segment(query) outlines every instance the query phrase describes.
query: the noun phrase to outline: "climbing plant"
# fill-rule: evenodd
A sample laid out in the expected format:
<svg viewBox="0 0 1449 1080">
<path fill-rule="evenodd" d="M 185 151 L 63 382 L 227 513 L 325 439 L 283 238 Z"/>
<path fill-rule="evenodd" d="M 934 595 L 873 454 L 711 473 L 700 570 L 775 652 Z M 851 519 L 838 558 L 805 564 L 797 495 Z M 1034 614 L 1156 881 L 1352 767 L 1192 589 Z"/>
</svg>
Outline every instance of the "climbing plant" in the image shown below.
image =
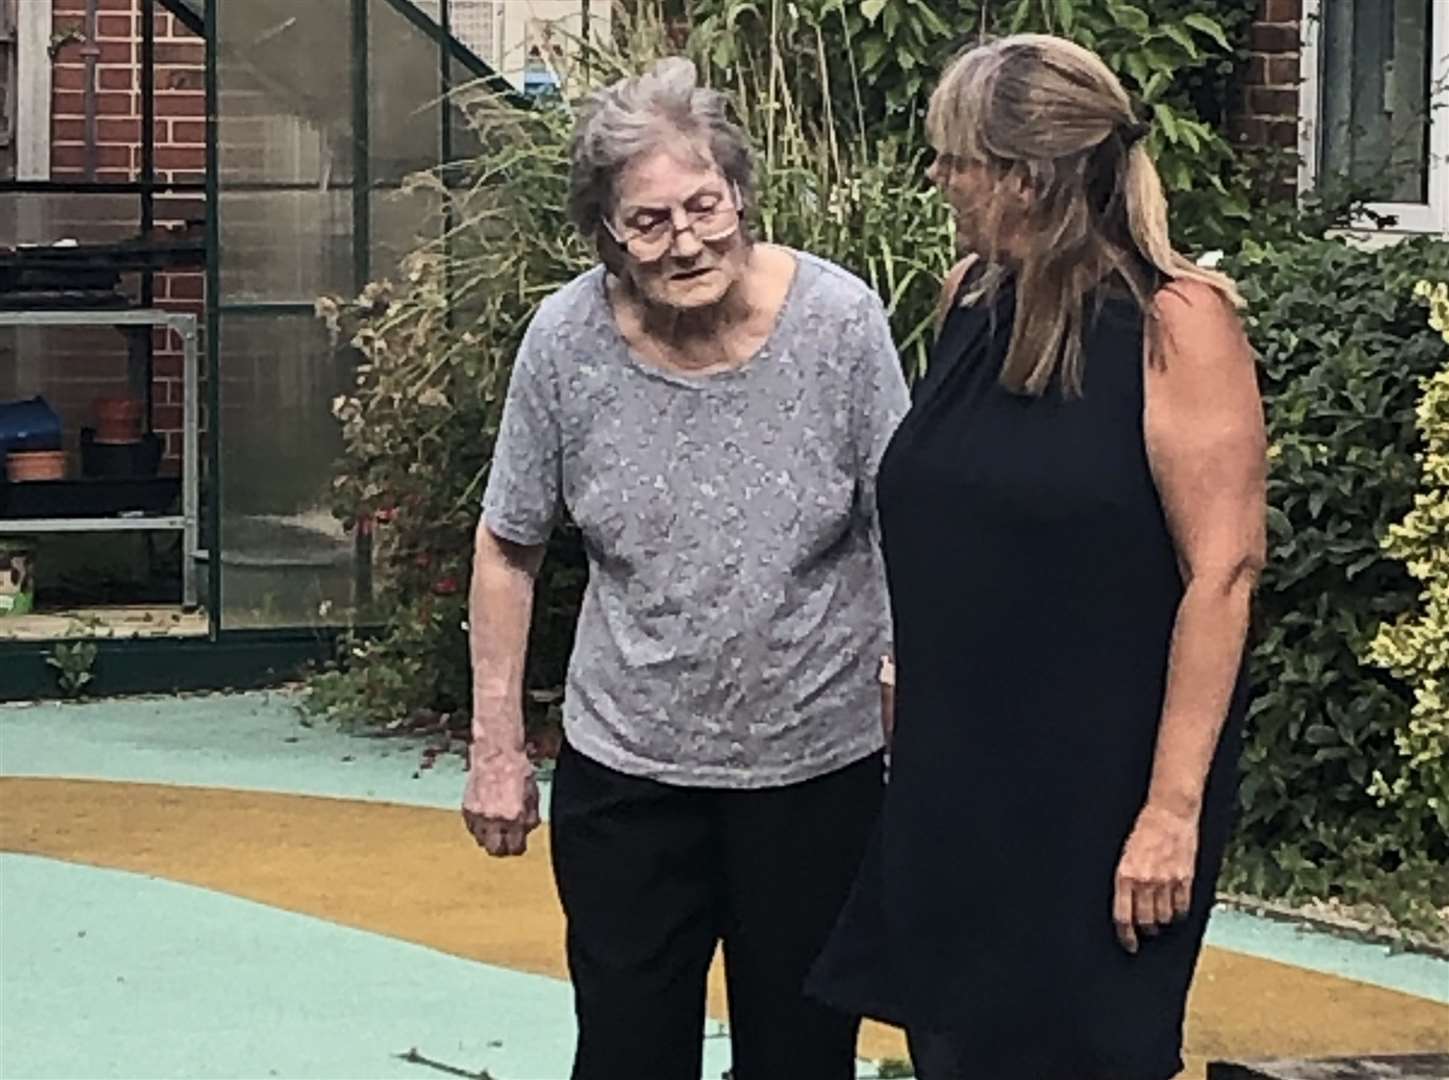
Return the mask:
<svg viewBox="0 0 1449 1080">
<path fill-rule="evenodd" d="M 1442 336 L 1444 358 L 1438 372 L 1423 382 L 1424 394 L 1416 412 L 1422 442 L 1419 455 L 1420 485 L 1412 510 L 1389 530 L 1382 544 L 1387 554 L 1402 562 L 1420 588 L 1419 601 L 1413 610 L 1381 628 L 1367 650 L 1370 661 L 1388 669 L 1412 687 L 1414 702 L 1408 721 L 1394 734 L 1398 755 L 1391 765 L 1374 771 L 1370 791 L 1384 804 L 1398 807 L 1408 826 L 1427 837 L 1421 842 L 1429 848 L 1449 833 L 1449 283 L 1420 281 L 1414 294 L 1430 308 L 1429 325 Z"/>
</svg>

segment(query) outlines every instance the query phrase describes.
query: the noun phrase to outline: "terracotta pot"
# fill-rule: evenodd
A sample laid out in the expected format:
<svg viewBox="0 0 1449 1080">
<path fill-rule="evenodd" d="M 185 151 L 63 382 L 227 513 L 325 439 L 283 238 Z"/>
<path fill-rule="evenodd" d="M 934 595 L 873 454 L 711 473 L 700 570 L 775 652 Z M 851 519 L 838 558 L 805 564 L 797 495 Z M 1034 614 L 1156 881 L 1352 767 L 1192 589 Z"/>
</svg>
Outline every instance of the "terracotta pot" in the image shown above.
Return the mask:
<svg viewBox="0 0 1449 1080">
<path fill-rule="evenodd" d="M 136 443 L 141 440 L 143 433 L 143 404 L 136 399 L 117 397 L 100 399 L 95 402 L 96 428 L 95 443 L 111 445 Z"/>
<path fill-rule="evenodd" d="M 64 451 L 34 451 L 18 452 L 12 451 L 7 456 L 6 463 L 8 480 L 13 483 L 64 480 L 66 475 L 66 455 Z"/>
</svg>

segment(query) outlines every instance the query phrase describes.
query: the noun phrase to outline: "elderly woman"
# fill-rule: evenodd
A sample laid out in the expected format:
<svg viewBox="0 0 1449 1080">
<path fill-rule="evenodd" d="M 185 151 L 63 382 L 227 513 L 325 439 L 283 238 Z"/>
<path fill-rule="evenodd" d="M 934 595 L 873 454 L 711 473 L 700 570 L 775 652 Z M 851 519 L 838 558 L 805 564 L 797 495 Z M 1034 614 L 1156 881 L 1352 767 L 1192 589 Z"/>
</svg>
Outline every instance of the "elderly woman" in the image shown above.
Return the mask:
<svg viewBox="0 0 1449 1080">
<path fill-rule="evenodd" d="M 603 261 L 541 304 L 517 355 L 478 530 L 470 616 L 475 678 L 473 746 L 463 814 L 478 843 L 494 856 L 519 855 L 539 817 L 532 771 L 523 751 L 521 685 L 535 574 L 562 507 L 582 529 L 591 569 L 567 683 L 564 744 L 555 778 L 550 836 L 579 1024 L 574 1080 L 699 1080 L 707 971 L 719 942 L 724 944 L 736 1080 L 852 1078 L 857 1019 L 804 998 L 802 980 L 844 901 L 880 804 L 883 740 L 877 666 L 888 647 L 888 611 L 874 528 L 873 475 L 880 453 L 909 402 L 882 305 L 861 281 L 816 257 L 752 241 L 745 221 L 753 193 L 750 151 L 721 94 L 699 87 L 691 64 L 673 59 L 597 93 L 580 115 L 572 151 L 571 216 Z"/>
<path fill-rule="evenodd" d="M 1238 743 L 1247 700 L 1241 674 L 1252 592 L 1265 550 L 1265 437 L 1253 356 L 1236 313 L 1234 284 L 1189 262 L 1171 247 L 1162 188 L 1125 90 L 1098 56 L 1059 38 L 1023 35 L 976 48 L 949 67 L 931 101 L 927 124 L 939 157 L 931 170 L 975 255 L 948 282 L 944 324 L 929 372 L 880 466 L 880 523 L 895 620 L 898 716 L 881 831 L 815 982 L 829 1001 L 904 1025 L 923 1080 L 1167 1080 L 1179 1072 L 1183 1013 L 1231 820 Z"/>
</svg>

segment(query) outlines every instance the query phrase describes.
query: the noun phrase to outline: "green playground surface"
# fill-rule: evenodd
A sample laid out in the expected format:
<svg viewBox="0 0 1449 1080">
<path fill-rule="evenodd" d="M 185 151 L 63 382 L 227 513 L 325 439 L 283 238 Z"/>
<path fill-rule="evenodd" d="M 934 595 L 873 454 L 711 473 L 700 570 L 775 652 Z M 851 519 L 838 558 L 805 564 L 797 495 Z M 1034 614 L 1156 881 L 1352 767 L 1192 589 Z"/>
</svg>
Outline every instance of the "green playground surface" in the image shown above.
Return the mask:
<svg viewBox="0 0 1449 1080">
<path fill-rule="evenodd" d="M 486 1075 L 497 1080 L 565 1080 L 573 1039 L 570 989 L 564 977 L 562 930 L 541 833 L 527 858 L 500 863 L 479 856 L 457 820 L 462 764 L 453 758 L 421 770 L 417 743 L 365 738 L 303 723 L 289 692 L 0 707 L 0 1080 L 27 1078 L 418 1078 Z M 1214 918 L 1187 1034 L 1191 1077 L 1212 1057 L 1449 1051 L 1449 963 L 1223 909 Z M 860 1076 L 876 1076 L 880 1060 L 905 1056 L 900 1034 L 871 1024 L 862 1037 Z M 704 1039 L 706 1078 L 719 1078 L 730 1067 L 727 1031 L 717 992 Z"/>
</svg>

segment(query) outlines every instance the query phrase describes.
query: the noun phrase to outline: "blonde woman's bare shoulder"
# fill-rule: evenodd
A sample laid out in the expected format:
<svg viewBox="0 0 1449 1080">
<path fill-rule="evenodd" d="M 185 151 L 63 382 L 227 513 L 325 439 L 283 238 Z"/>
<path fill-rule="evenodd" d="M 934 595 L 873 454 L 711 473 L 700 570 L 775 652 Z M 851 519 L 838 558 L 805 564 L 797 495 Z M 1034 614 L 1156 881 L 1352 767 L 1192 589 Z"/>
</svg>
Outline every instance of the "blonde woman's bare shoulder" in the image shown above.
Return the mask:
<svg viewBox="0 0 1449 1080">
<path fill-rule="evenodd" d="M 948 273 L 943 282 L 943 302 L 949 305 L 958 293 L 967 274 L 979 261 L 979 255 L 972 253 L 967 255 L 955 264 Z"/>
<path fill-rule="evenodd" d="M 1164 285 L 1153 298 L 1152 313 L 1158 328 L 1158 360 L 1169 365 L 1175 359 L 1194 366 L 1203 364 L 1211 366 L 1248 360 L 1250 368 L 1253 355 L 1242 320 L 1228 296 L 1208 282 L 1179 277 Z"/>
<path fill-rule="evenodd" d="M 938 334 L 959 292 L 966 276 L 979 259 L 975 253 L 966 256 L 956 263 L 944 278 L 936 315 L 936 327 Z"/>
</svg>

